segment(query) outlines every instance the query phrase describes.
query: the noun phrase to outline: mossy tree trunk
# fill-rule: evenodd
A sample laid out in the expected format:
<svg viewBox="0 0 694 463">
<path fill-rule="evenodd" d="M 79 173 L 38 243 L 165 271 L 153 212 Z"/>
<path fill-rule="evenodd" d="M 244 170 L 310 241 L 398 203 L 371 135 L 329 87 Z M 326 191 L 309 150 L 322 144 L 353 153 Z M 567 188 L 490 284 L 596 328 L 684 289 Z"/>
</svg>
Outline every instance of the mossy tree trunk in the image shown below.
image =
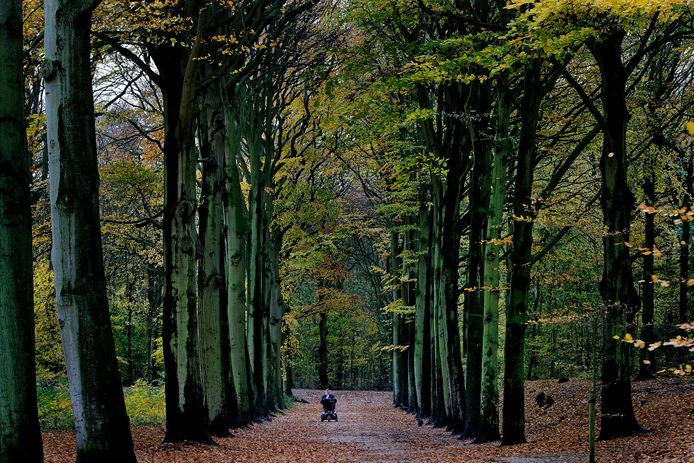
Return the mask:
<svg viewBox="0 0 694 463">
<path fill-rule="evenodd" d="M 210 443 L 208 413 L 206 409 L 198 331 L 197 251 L 198 237 L 196 224 L 197 198 L 196 178 L 198 153 L 193 133 L 194 109 L 200 61 L 207 20 L 212 13 L 208 7 L 196 17 L 198 35 L 190 51 L 179 46 L 161 45 L 150 47 L 150 53 L 160 72 L 162 93 L 164 98 L 164 121 L 165 129 L 164 152 L 165 179 L 163 229 L 165 282 L 162 331 L 165 373 L 166 413 L 167 418 L 165 441 L 174 442 L 187 440 Z M 193 4 L 185 3 L 183 8 L 192 8 Z"/>
<path fill-rule="evenodd" d="M 604 261 L 600 291 L 606 314 L 603 331 L 603 346 L 601 421 L 600 439 L 605 439 L 632 434 L 641 428 L 636 420 L 631 399 L 631 357 L 632 345 L 612 338 L 616 336 L 622 339 L 629 332 L 633 332 L 633 323 L 640 304 L 639 298 L 634 286 L 629 248 L 630 228 L 634 198 L 628 183 L 628 156 L 626 144 L 626 129 L 629 116 L 626 104 L 626 88 L 628 72 L 622 60 L 622 44 L 626 33 L 620 29 L 610 32 L 598 42 L 589 43 L 589 48 L 600 70 L 601 84 L 603 143 L 600 165 L 602 182 L 600 200 L 605 230 L 603 239 Z"/>
<path fill-rule="evenodd" d="M 649 252 L 643 254 L 643 278 L 642 299 L 643 305 L 641 339 L 648 344 L 654 343 L 654 318 L 655 296 L 655 283 L 652 278 L 654 274 L 655 226 L 655 213 L 645 211 L 644 218 L 645 247 Z M 655 207 L 655 166 L 656 162 L 655 155 L 651 153 L 646 153 L 646 168 L 644 173 L 643 190 L 647 206 Z M 641 359 L 638 376 L 639 379 L 648 379 L 653 378 L 656 370 L 655 359 L 655 352 L 644 348 L 641 352 Z"/>
<path fill-rule="evenodd" d="M 491 101 L 489 83 L 474 83 L 472 94 L 472 108 L 468 115 L 470 131 L 475 135 L 471 137 L 473 163 L 468 194 L 471 225 L 469 228 L 468 239 L 467 279 L 466 283 L 464 321 L 465 332 L 464 340 L 466 364 L 465 423 L 464 437 L 481 439 L 481 421 L 480 414 L 482 374 L 484 316 L 483 298 L 484 256 L 483 242 L 488 214 L 489 198 L 489 167 L 492 154 L 492 127 L 489 117 Z"/>
<path fill-rule="evenodd" d="M 419 418 L 430 416 L 432 412 L 431 402 L 432 390 L 431 372 L 432 364 L 432 339 L 430 317 L 431 308 L 430 269 L 431 262 L 429 253 L 430 247 L 429 233 L 430 225 L 428 208 L 422 205 L 418 216 L 417 251 L 417 273 L 415 294 L 414 365 L 414 376 Z"/>
<path fill-rule="evenodd" d="M 525 442 L 524 386 L 525 376 L 525 332 L 527 327 L 531 262 L 533 224 L 536 213 L 532 205 L 532 193 L 536 147 L 536 131 L 542 97 L 541 64 L 535 61 L 528 65 L 525 71 L 521 112 L 523 116 L 518 150 L 513 207 L 514 218 L 511 255 L 511 283 L 506 325 L 504 367 L 504 387 L 502 444 L 515 444 Z"/>
<path fill-rule="evenodd" d="M 230 104 L 225 110 L 226 141 L 225 146 L 225 184 L 226 194 L 225 201 L 226 245 L 227 317 L 229 328 L 229 347 L 231 367 L 238 411 L 238 423 L 243 424 L 249 421 L 253 412 L 253 385 L 250 374 L 246 328 L 246 239 L 248 231 L 248 220 L 238 167 L 241 135 L 237 117 Z"/>
<path fill-rule="evenodd" d="M 50 162 L 50 188 L 53 248 L 52 257 L 55 279 L 56 301 L 75 424 L 78 462 L 124 463 L 136 461 L 125 408 L 112 333 L 103 263 L 98 199 L 99 179 L 96 147 L 90 52 L 90 35 L 92 12 L 100 1 L 46 0 L 45 5 L 45 61 L 47 136 Z"/>
<path fill-rule="evenodd" d="M 404 315 L 399 310 L 392 312 L 392 338 L 393 348 L 392 352 L 393 398 L 394 405 L 400 407 L 407 406 L 408 381 L 407 372 L 407 354 L 405 348 L 407 344 Z M 390 232 L 390 252 L 388 270 L 389 275 L 391 279 L 391 302 L 397 305 L 398 301 L 403 304 L 403 289 L 400 282 L 400 278 L 402 271 L 402 266 L 400 256 L 402 249 L 400 239 L 400 234 L 394 230 Z"/>
<path fill-rule="evenodd" d="M 503 210 L 505 202 L 506 172 L 506 163 L 509 158 L 510 144 L 510 126 L 509 121 L 512 104 L 505 80 L 500 80 L 497 97 L 497 126 L 496 145 L 493 152 L 492 166 L 490 182 L 491 186 L 484 258 L 483 304 L 484 308 L 483 335 L 482 382 L 480 412 L 480 438 L 486 442 L 500 439 L 499 429 L 498 360 L 498 336 L 500 285 L 500 261 L 501 247 L 500 242 L 503 223 Z"/>
<path fill-rule="evenodd" d="M 221 93 L 218 85 L 210 85 L 204 94 L 203 109 L 199 117 L 199 135 L 203 166 L 201 202 L 199 210 L 200 256 L 198 277 L 199 303 L 199 337 L 204 390 L 211 432 L 216 435 L 228 435 L 228 427 L 236 418 L 236 399 L 233 387 L 229 345 L 229 324 L 227 316 L 227 288 L 225 270 L 225 230 L 224 189 L 226 132 Z"/>
<path fill-rule="evenodd" d="M 22 0 L 7 0 L 0 3 L 0 64 L 3 68 L 0 72 L 0 282 L 0 369 L 3 373 L 0 377 L 0 463 L 11 463 L 15 462 L 38 463 L 43 461 L 41 437 L 37 410 L 33 305 L 31 212 L 30 199 L 30 177 L 24 126 L 22 22 Z"/>
</svg>

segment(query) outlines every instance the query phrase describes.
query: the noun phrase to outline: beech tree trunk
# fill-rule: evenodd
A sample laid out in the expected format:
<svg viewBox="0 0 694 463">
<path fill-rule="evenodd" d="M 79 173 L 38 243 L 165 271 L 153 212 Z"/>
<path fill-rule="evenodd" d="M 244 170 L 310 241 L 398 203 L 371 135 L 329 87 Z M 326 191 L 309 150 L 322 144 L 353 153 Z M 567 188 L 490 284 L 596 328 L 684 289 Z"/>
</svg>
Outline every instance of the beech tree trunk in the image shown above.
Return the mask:
<svg viewBox="0 0 694 463">
<path fill-rule="evenodd" d="M 430 225 L 428 208 L 422 206 L 419 212 L 418 237 L 417 247 L 418 257 L 417 270 L 414 333 L 415 338 L 414 353 L 414 372 L 416 395 L 418 410 L 417 416 L 421 418 L 431 416 L 431 398 L 432 392 L 431 373 L 432 337 L 430 327 L 431 296 L 430 291 L 430 251 L 429 231 Z"/>
<path fill-rule="evenodd" d="M 321 311 L 319 322 L 319 346 L 318 350 L 319 370 L 319 381 L 321 389 L 327 388 L 329 384 L 328 379 L 328 360 L 327 337 L 328 333 L 327 324 L 327 313 Z"/>
<path fill-rule="evenodd" d="M 500 272 L 499 268 L 501 247 L 499 243 L 503 224 L 503 208 L 505 203 L 506 165 L 510 148 L 509 125 L 511 103 L 505 80 L 501 80 L 498 87 L 497 104 L 497 138 L 492 160 L 491 187 L 484 259 L 484 273 L 483 304 L 484 308 L 483 335 L 482 382 L 480 412 L 480 440 L 490 441 L 499 440 L 498 373 L 498 336 L 500 285 Z"/>
<path fill-rule="evenodd" d="M 600 291 L 606 314 L 603 329 L 603 344 L 601 422 L 600 439 L 608 439 L 619 436 L 629 435 L 640 429 L 635 417 L 631 399 L 631 357 L 632 345 L 613 338 L 623 339 L 627 333 L 633 332 L 633 323 L 640 304 L 633 280 L 629 247 L 631 217 L 634 199 L 628 183 L 628 155 L 626 145 L 626 129 L 629 116 L 626 104 L 626 87 L 628 74 L 622 61 L 622 44 L 625 33 L 621 29 L 612 31 L 598 43 L 591 43 L 589 47 L 600 69 L 602 91 L 601 95 L 603 118 L 603 145 L 600 163 L 602 182 L 600 199 L 605 229 L 603 240 L 604 262 Z"/>
<path fill-rule="evenodd" d="M 200 245 L 201 253 L 198 278 L 199 297 L 199 333 L 204 390 L 211 432 L 216 435 L 228 435 L 228 428 L 234 417 L 230 415 L 235 405 L 231 367 L 229 357 L 229 333 L 227 315 L 224 237 L 224 195 L 225 127 L 221 96 L 217 86 L 211 86 L 207 90 L 200 125 L 200 145 L 203 150 L 203 172 L 201 204 L 199 210 Z"/>
<path fill-rule="evenodd" d="M 395 406 L 401 407 L 407 405 L 407 395 L 408 391 L 407 380 L 407 356 L 406 351 L 402 350 L 406 344 L 406 336 L 404 315 L 395 311 L 392 315 L 392 342 L 394 348 L 392 352 L 393 397 L 393 402 Z M 400 283 L 400 277 L 402 270 L 399 256 L 402 250 L 400 244 L 399 235 L 396 231 L 391 231 L 391 242 L 389 262 L 390 262 L 388 271 L 392 280 L 391 302 L 395 303 L 399 300 L 404 303 L 402 296 L 402 287 Z"/>
<path fill-rule="evenodd" d="M 690 253 L 689 248 L 691 237 L 691 220 L 685 220 L 682 224 L 682 230 L 679 250 L 680 275 L 679 300 L 679 307 L 678 322 L 681 324 L 691 322 L 694 317 L 694 312 L 691 311 L 689 300 L 689 292 L 690 286 L 688 282 L 690 266 L 689 257 Z M 685 182 L 686 190 L 683 195 L 682 207 L 690 211 L 691 210 L 693 186 L 694 174 L 694 164 L 690 153 L 686 162 L 686 177 Z"/>
<path fill-rule="evenodd" d="M 401 285 L 402 297 L 404 306 L 407 307 L 408 313 L 403 317 L 404 325 L 403 327 L 405 344 L 407 348 L 404 353 L 406 364 L 406 404 L 408 412 L 416 412 L 418 407 L 415 373 L 415 321 L 409 311 L 414 310 L 416 305 L 415 280 L 415 269 L 410 259 L 401 259 L 403 280 Z M 408 255 L 414 255 L 417 250 L 415 244 L 415 237 L 414 228 L 403 232 L 403 248 Z M 408 217 L 405 222 L 408 226 L 412 225 L 412 218 Z"/>
<path fill-rule="evenodd" d="M 542 94 L 540 76 L 541 64 L 533 61 L 526 69 L 524 80 L 522 107 L 522 119 L 517 161 L 517 166 L 513 204 L 514 218 L 511 256 L 511 283 L 509 301 L 507 308 L 504 367 L 504 387 L 502 443 L 507 445 L 525 442 L 524 390 L 525 372 L 525 332 L 527 328 L 533 227 L 535 212 L 532 206 L 532 193 L 536 147 L 536 131 Z"/>
<path fill-rule="evenodd" d="M 269 262 L 271 271 L 270 276 L 271 297 L 270 306 L 270 332 L 269 341 L 270 345 L 269 358 L 269 369 L 270 373 L 269 378 L 271 395 L 274 404 L 280 408 L 285 408 L 284 395 L 284 390 L 282 385 L 281 364 L 281 357 L 282 335 L 281 331 L 283 314 L 284 316 L 285 304 L 281 293 L 279 269 L 279 250 L 281 246 L 281 238 L 277 232 L 271 234 Z"/>
<path fill-rule="evenodd" d="M 238 123 L 229 105 L 225 112 L 226 140 L 225 152 L 226 224 L 226 243 L 227 315 L 229 327 L 229 346 L 231 366 L 238 410 L 239 425 L 247 423 L 252 415 L 253 389 L 250 372 L 246 331 L 246 240 L 248 229 L 248 223 L 245 202 L 241 189 L 240 176 L 237 163 L 241 137 Z"/>
<path fill-rule="evenodd" d="M 197 41 L 192 52 L 177 46 L 162 45 L 149 50 L 163 78 L 163 85 L 165 138 L 164 142 L 165 176 L 163 229 L 165 282 L 162 331 L 165 373 L 166 413 L 167 419 L 165 441 L 174 442 L 185 440 L 209 442 L 208 419 L 203 388 L 198 335 L 198 308 L 196 252 L 198 244 L 196 223 L 197 197 L 196 174 L 198 157 L 193 135 L 193 110 L 198 62 L 195 58 L 200 45 Z"/>
<path fill-rule="evenodd" d="M 641 339 L 648 345 L 654 342 L 654 317 L 655 295 L 655 283 L 652 279 L 654 272 L 655 222 L 655 214 L 646 212 L 644 218 L 645 248 L 651 252 L 643 254 L 643 280 L 642 299 L 643 303 Z M 643 188 L 647 206 L 655 206 L 655 156 L 648 153 L 647 163 Z M 644 348 L 641 352 L 638 379 L 649 379 L 654 377 L 656 371 L 655 358 L 655 352 Z"/>
<path fill-rule="evenodd" d="M 32 249 L 29 164 L 26 150 L 23 91 L 22 0 L 4 0 L 0 5 L 0 86 L 0 283 L 0 373 L 0 463 L 26 462 L 39 463 L 43 461 L 42 444 L 37 409 L 35 358 L 32 265 Z"/>
<path fill-rule="evenodd" d="M 108 306 L 102 254 L 98 191 L 99 187 L 90 60 L 90 33 L 92 12 L 99 0 L 45 0 L 45 37 L 46 59 L 45 63 L 47 134 L 50 163 L 50 189 L 53 245 L 52 257 L 55 279 L 56 301 L 75 424 L 78 463 L 118 463 L 135 462 L 135 458 L 116 359 Z"/>
<path fill-rule="evenodd" d="M 483 295 L 483 275 L 484 271 L 483 248 L 489 202 L 489 167 L 492 147 L 491 138 L 491 125 L 487 114 L 490 110 L 489 93 L 488 84 L 474 84 L 473 101 L 474 110 L 469 117 L 476 122 L 470 122 L 471 132 L 475 133 L 472 142 L 472 154 L 474 162 L 470 180 L 469 197 L 469 210 L 472 226 L 469 227 L 467 278 L 465 296 L 465 334 L 464 339 L 466 364 L 465 375 L 466 380 L 465 403 L 465 437 L 482 440 L 480 410 L 481 398 L 484 318 Z"/>
</svg>

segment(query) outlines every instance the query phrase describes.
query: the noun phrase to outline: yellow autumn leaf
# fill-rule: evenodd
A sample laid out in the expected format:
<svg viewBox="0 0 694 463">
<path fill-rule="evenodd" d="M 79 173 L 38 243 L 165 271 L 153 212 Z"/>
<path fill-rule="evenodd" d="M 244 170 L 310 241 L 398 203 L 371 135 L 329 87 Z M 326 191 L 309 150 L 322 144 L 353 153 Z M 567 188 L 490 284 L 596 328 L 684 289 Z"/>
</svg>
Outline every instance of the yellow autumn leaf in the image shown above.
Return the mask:
<svg viewBox="0 0 694 463">
<path fill-rule="evenodd" d="M 641 349 L 642 349 L 645 347 L 646 343 L 642 340 L 636 340 L 634 343 L 635 346 Z"/>
<path fill-rule="evenodd" d="M 651 281 L 653 282 L 657 282 L 658 280 L 658 279 L 657 275 L 653 274 L 652 276 L 651 274 Z"/>
<path fill-rule="evenodd" d="M 686 126 L 687 130 L 690 135 L 694 136 L 694 121 L 689 121 Z"/>
<path fill-rule="evenodd" d="M 634 342 L 633 341 L 633 337 L 630 333 L 626 333 L 625 338 L 624 336 L 624 341 L 630 343 Z"/>
</svg>

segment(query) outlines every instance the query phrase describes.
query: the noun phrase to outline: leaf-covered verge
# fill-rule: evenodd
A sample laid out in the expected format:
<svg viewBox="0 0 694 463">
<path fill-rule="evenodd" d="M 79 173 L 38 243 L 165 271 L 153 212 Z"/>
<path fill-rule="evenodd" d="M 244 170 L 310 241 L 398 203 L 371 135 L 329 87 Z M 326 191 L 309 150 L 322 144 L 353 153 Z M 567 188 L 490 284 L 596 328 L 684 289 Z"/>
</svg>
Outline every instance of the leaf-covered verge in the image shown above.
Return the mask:
<svg viewBox="0 0 694 463">
<path fill-rule="evenodd" d="M 571 380 L 565 384 L 552 381 L 530 381 L 526 390 L 527 430 L 528 444 L 502 447 L 497 443 L 475 444 L 457 439 L 444 430 L 418 425 L 414 417 L 392 406 L 390 392 L 365 392 L 337 391 L 339 422 L 320 423 L 319 390 L 297 390 L 294 394 L 310 403 L 298 403 L 289 411 L 266 422 L 235 430 L 230 438 L 218 438 L 216 447 L 196 444 L 161 445 L 164 431 L 162 426 L 139 427 L 132 430 L 139 463 L 177 462 L 181 463 L 262 462 L 396 462 L 580 462 L 587 461 L 587 398 L 590 382 L 581 380 Z M 694 408 L 694 382 L 689 378 L 669 378 L 634 383 L 634 403 L 638 419 L 651 427 L 640 435 L 597 443 L 598 462 L 690 462 L 694 457 Z M 46 463 L 61 463 L 74 461 L 74 436 L 68 432 L 50 432 L 44 434 Z M 553 398 L 554 405 L 541 407 L 537 406 L 537 397 L 541 392 Z"/>
</svg>

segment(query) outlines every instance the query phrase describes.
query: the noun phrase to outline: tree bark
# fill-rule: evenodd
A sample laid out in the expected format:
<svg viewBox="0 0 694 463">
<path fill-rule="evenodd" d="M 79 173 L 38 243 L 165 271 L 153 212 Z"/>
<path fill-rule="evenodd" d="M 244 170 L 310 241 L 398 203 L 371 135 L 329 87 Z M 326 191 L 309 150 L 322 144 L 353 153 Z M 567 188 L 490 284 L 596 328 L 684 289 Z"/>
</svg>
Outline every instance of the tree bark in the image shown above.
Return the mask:
<svg viewBox="0 0 694 463">
<path fill-rule="evenodd" d="M 430 320 L 431 303 L 430 280 L 430 245 L 429 236 L 430 222 L 429 218 L 430 214 L 428 208 L 422 205 L 419 212 L 418 239 L 417 247 L 418 257 L 416 287 L 415 320 L 414 372 L 417 403 L 419 407 L 417 415 L 420 419 L 431 415 L 431 368 L 432 360 Z"/>
<path fill-rule="evenodd" d="M 631 399 L 631 344 L 615 340 L 613 336 L 623 339 L 626 333 L 633 332 L 633 324 L 640 302 L 634 286 L 629 248 L 626 244 L 629 240 L 631 217 L 634 200 L 628 182 L 628 155 L 626 145 L 626 129 L 629 116 L 626 104 L 626 86 L 628 74 L 622 61 L 622 44 L 625 33 L 621 29 L 609 32 L 599 43 L 590 43 L 589 48 L 600 69 L 602 90 L 601 97 L 603 113 L 603 145 L 600 163 L 602 181 L 600 201 L 606 233 L 603 238 L 604 262 L 600 291 L 606 314 L 603 330 L 603 344 L 601 422 L 600 439 L 608 439 L 619 436 L 629 435 L 641 429 L 635 417 Z"/>
<path fill-rule="evenodd" d="M 500 291 L 500 271 L 499 267 L 501 247 L 499 243 L 503 224 L 503 208 L 505 203 L 506 165 L 510 148 L 509 121 L 512 103 L 504 79 L 498 84 L 497 107 L 497 129 L 496 144 L 493 154 L 491 178 L 491 195 L 489 203 L 489 214 L 487 226 L 484 262 L 484 282 L 483 295 L 484 317 L 482 351 L 482 383 L 480 413 L 480 439 L 486 441 L 499 440 L 498 373 L 498 318 Z"/>
<path fill-rule="evenodd" d="M 0 463 L 24 462 L 39 463 L 43 461 L 42 444 L 37 411 L 32 270 L 32 249 L 29 163 L 26 151 L 26 137 L 24 128 L 22 22 L 22 0 L 8 0 L 0 3 L 0 64 L 3 68 L 0 72 L 0 282 L 0 372 L 0 436 Z"/>
<path fill-rule="evenodd" d="M 532 193 L 536 146 L 536 132 L 542 95 L 540 78 L 541 64 L 536 61 L 526 67 L 522 105 L 522 118 L 513 203 L 514 217 L 511 256 L 511 279 L 510 298 L 507 310 L 504 367 L 504 388 L 502 444 L 509 445 L 525 442 L 524 392 L 525 370 L 525 335 L 528 319 L 529 287 L 530 283 L 533 222 L 535 218 L 535 211 L 532 205 Z"/>
<path fill-rule="evenodd" d="M 407 352 L 403 350 L 406 342 L 405 329 L 405 321 L 403 315 L 398 312 L 392 312 L 392 342 L 394 348 L 392 352 L 393 396 L 393 401 L 394 405 L 400 407 L 407 406 Z M 391 241 L 389 262 L 390 262 L 388 271 L 392 281 L 391 302 L 395 303 L 399 300 L 404 304 L 402 286 L 400 283 L 400 277 L 402 270 L 399 256 L 402 250 L 400 244 L 399 234 L 395 231 L 391 231 Z"/>
<path fill-rule="evenodd" d="M 641 339 L 648 345 L 654 342 L 654 317 L 655 295 L 655 283 L 652 278 L 654 271 L 655 227 L 655 214 L 646 212 L 644 217 L 645 247 L 648 252 L 643 255 L 643 280 L 642 299 L 643 305 Z M 647 206 L 655 206 L 655 157 L 649 153 L 646 160 L 647 164 L 644 179 L 643 188 Z M 638 379 L 649 379 L 654 377 L 656 371 L 655 352 L 644 348 L 641 352 Z"/>
<path fill-rule="evenodd" d="M 196 188 L 197 152 L 193 135 L 193 111 L 198 63 L 196 58 L 200 44 L 196 43 L 196 52 L 166 45 L 150 48 L 150 52 L 163 78 L 163 83 L 165 137 L 164 144 L 165 182 L 163 228 L 165 282 L 162 331 L 165 373 L 166 414 L 167 418 L 165 442 L 176 442 L 187 440 L 202 442 L 210 442 L 202 379 L 198 336 L 197 277 L 196 256 L 198 243 L 196 226 L 197 194 Z"/>
<path fill-rule="evenodd" d="M 319 326 L 319 346 L 318 350 L 319 370 L 319 382 L 321 388 L 327 388 L 329 384 L 328 379 L 328 359 L 327 338 L 328 334 L 327 321 L 327 313 L 321 311 L 320 315 Z"/>
<path fill-rule="evenodd" d="M 55 278 L 56 300 L 76 431 L 77 462 L 135 462 L 135 457 L 122 392 L 111 327 L 103 264 L 98 194 L 99 182 L 95 136 L 90 54 L 90 32 L 92 11 L 99 1 L 45 0 L 45 39 L 46 57 L 45 64 L 47 129 L 50 163 L 50 188 L 53 244 L 52 257 Z"/>
<path fill-rule="evenodd" d="M 205 120 L 200 122 L 200 143 L 203 161 L 202 194 L 199 211 L 200 247 L 201 253 L 198 276 L 199 300 L 199 339 L 204 390 L 211 433 L 222 436 L 228 435 L 228 428 L 234 417 L 229 414 L 232 410 L 235 403 L 233 388 L 232 373 L 230 369 L 226 292 L 224 236 L 224 216 L 225 130 L 223 107 L 220 92 L 217 86 L 212 85 L 205 92 L 204 110 L 200 117 Z"/>
<path fill-rule="evenodd" d="M 225 154 L 226 216 L 226 270 L 228 290 L 227 305 L 227 317 L 229 325 L 229 344 L 231 367 L 237 402 L 239 424 L 246 424 L 251 418 L 253 398 L 246 331 L 246 240 L 248 229 L 248 223 L 244 199 L 241 189 L 240 176 L 237 164 L 241 138 L 239 127 L 230 105 L 225 112 L 226 140 Z"/>
<path fill-rule="evenodd" d="M 281 292 L 279 269 L 279 250 L 281 246 L 281 238 L 277 232 L 271 233 L 269 262 L 271 270 L 270 277 L 271 294 L 270 311 L 270 334 L 269 338 L 270 346 L 269 358 L 270 370 L 270 385 L 271 393 L 274 403 L 280 408 L 285 408 L 284 396 L 284 392 L 282 384 L 281 365 L 281 358 L 282 336 L 281 330 L 285 307 Z"/>
<path fill-rule="evenodd" d="M 691 238 L 691 224 L 690 217 L 686 216 L 688 220 L 683 220 L 681 237 L 679 250 L 680 257 L 679 261 L 680 265 L 679 309 L 678 322 L 682 324 L 690 322 L 694 316 L 694 313 L 690 313 L 689 292 L 690 286 L 688 282 L 689 278 L 689 268 L 690 264 L 689 259 L 689 246 Z M 686 190 L 683 195 L 682 205 L 687 211 L 691 211 L 691 209 L 694 175 L 694 165 L 691 153 L 686 160 L 686 177 L 685 182 Z"/>
<path fill-rule="evenodd" d="M 489 197 L 489 168 L 491 153 L 491 127 L 487 114 L 490 110 L 489 93 L 488 84 L 474 84 L 473 96 L 474 113 L 470 114 L 470 129 L 472 135 L 473 166 L 469 191 L 469 212 L 473 226 L 469 226 L 467 275 L 464 318 L 465 334 L 464 338 L 466 365 L 465 417 L 466 421 L 463 436 L 469 438 L 482 439 L 480 408 L 481 402 L 484 314 L 482 291 L 483 281 L 483 240 L 488 215 Z"/>
</svg>

